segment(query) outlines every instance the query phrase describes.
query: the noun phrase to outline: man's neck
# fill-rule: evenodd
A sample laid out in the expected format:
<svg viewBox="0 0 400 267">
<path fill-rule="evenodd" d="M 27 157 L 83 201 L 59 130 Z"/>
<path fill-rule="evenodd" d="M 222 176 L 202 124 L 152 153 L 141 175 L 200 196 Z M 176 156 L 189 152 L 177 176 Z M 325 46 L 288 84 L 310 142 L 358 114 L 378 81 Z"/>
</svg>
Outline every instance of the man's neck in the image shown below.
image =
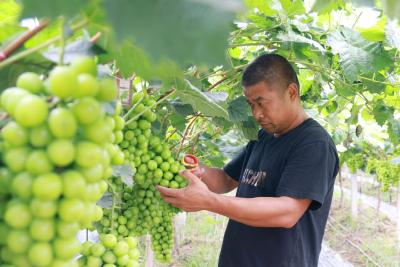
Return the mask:
<svg viewBox="0 0 400 267">
<path fill-rule="evenodd" d="M 309 118 L 309 117 L 305 112 L 303 109 L 301 112 L 297 113 L 297 115 L 293 117 L 293 118 L 287 127 L 279 133 L 274 133 L 274 137 L 278 137 L 286 133 L 295 128 L 305 121 L 305 120 Z"/>
</svg>

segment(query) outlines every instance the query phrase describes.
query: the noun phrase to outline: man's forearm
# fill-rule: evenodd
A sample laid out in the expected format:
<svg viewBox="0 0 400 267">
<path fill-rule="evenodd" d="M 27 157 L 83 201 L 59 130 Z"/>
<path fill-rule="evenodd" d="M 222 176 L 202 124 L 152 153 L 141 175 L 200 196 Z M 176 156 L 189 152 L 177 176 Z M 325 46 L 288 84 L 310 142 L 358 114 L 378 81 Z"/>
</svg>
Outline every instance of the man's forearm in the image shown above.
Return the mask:
<svg viewBox="0 0 400 267">
<path fill-rule="evenodd" d="M 204 173 L 200 175 L 200 176 L 202 180 L 212 192 L 219 194 L 227 193 L 228 192 L 232 190 L 237 186 L 237 182 L 235 181 L 227 175 L 225 173 L 222 169 L 215 168 L 211 168 L 206 166 L 202 166 L 200 167 L 204 169 Z"/>
<path fill-rule="evenodd" d="M 219 214 L 241 223 L 251 226 L 258 227 L 279 227 L 290 228 L 294 226 L 307 208 L 311 200 L 298 200 L 286 197 L 268 197 L 246 198 L 242 198 L 220 195 L 212 193 L 205 209 Z M 304 209 L 297 206 L 297 201 L 303 201 Z"/>
</svg>

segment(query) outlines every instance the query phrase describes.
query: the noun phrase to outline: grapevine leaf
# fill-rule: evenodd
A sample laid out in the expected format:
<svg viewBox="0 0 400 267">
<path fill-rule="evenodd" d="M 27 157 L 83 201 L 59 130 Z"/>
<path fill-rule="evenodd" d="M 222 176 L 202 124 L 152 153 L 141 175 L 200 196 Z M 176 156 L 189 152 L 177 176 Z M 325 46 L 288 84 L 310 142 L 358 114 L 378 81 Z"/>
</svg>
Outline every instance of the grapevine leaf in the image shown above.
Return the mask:
<svg viewBox="0 0 400 267">
<path fill-rule="evenodd" d="M 22 16 L 23 18 L 27 18 L 36 17 L 41 18 L 46 17 L 55 18 L 61 15 L 69 17 L 72 17 L 80 13 L 80 10 L 85 7 L 86 1 L 76 0 L 71 0 L 67 1 L 63 0 L 22 0 L 23 7 Z"/>
<path fill-rule="evenodd" d="M 254 119 L 253 117 L 249 116 L 247 120 L 240 123 L 240 127 L 245 137 L 250 140 L 257 140 L 258 136 L 259 125 L 257 123 Z"/>
<path fill-rule="evenodd" d="M 112 100 L 114 101 L 110 101 L 108 102 L 102 103 L 103 110 L 109 115 L 112 116 L 114 115 L 116 110 L 117 102 L 116 100 Z"/>
<path fill-rule="evenodd" d="M 21 35 L 21 33 L 26 29 L 22 27 L 17 25 L 11 24 L 1 24 L 1 21 L 0 23 L 0 45 L 1 43 L 4 47 L 5 45 L 5 44 L 10 42 L 10 41 L 14 40 Z"/>
<path fill-rule="evenodd" d="M 304 5 L 302 0 L 280 0 L 280 3 L 284 11 L 286 12 L 287 16 L 290 16 L 304 14 L 305 12 L 305 10 Z"/>
<path fill-rule="evenodd" d="M 360 32 L 363 38 L 367 39 L 366 40 L 378 42 L 379 41 L 383 41 L 385 38 L 385 25 L 387 21 L 386 17 L 382 17 L 374 26 L 360 30 Z"/>
<path fill-rule="evenodd" d="M 112 201 L 113 203 L 112 196 L 109 192 L 106 192 L 102 197 L 97 203 L 97 204 L 103 208 L 111 208 L 112 206 Z"/>
<path fill-rule="evenodd" d="M 273 1 L 271 0 L 245 0 L 244 2 L 248 8 L 256 8 L 258 11 L 267 16 L 272 16 L 278 13 L 277 12 L 277 11 L 271 7 L 273 3 Z"/>
<path fill-rule="evenodd" d="M 235 122 L 246 121 L 248 118 L 249 113 L 251 112 L 249 106 L 246 101 L 246 99 L 244 96 L 240 96 L 235 99 L 229 103 L 228 108 L 229 117 L 230 121 Z"/>
<path fill-rule="evenodd" d="M 375 119 L 378 124 L 382 126 L 384 125 L 386 121 L 393 118 L 393 115 L 394 109 L 390 107 L 386 106 L 382 100 L 380 100 L 376 102 L 373 107 L 373 114 Z"/>
<path fill-rule="evenodd" d="M 342 4 L 343 6 L 343 0 L 338 0 L 340 1 L 334 0 L 316 0 L 313 5 L 312 10 L 319 13 L 320 14 L 324 14 L 329 13 L 333 10 L 334 10 L 338 9 Z"/>
<path fill-rule="evenodd" d="M 94 54 L 92 49 L 93 45 L 88 39 L 81 39 L 66 45 L 64 55 L 64 61 L 65 63 L 69 63 L 74 59 L 77 57 L 82 56 L 91 56 Z M 59 61 L 59 50 L 60 48 L 53 47 L 42 53 L 45 58 L 56 63 Z"/>
<path fill-rule="evenodd" d="M 363 107 L 360 105 L 353 104 L 353 105 L 350 112 L 351 112 L 351 116 L 345 121 L 352 124 L 356 124 L 358 121 L 358 117 L 360 110 Z"/>
<path fill-rule="evenodd" d="M 194 113 L 193 109 L 191 105 L 182 103 L 179 99 L 176 99 L 169 102 L 177 113 L 183 115 L 183 116 L 187 116 L 192 114 Z"/>
<path fill-rule="evenodd" d="M 380 93 L 384 90 L 386 85 L 385 84 L 386 79 L 382 74 L 378 73 L 375 74 L 377 75 L 370 77 L 362 77 L 360 78 L 362 82 L 367 88 L 366 88 L 369 92 L 374 93 Z"/>
<path fill-rule="evenodd" d="M 328 36 L 327 42 L 332 48 L 333 53 L 339 54 L 340 58 L 340 63 L 343 69 L 347 79 L 351 81 L 355 81 L 358 75 L 362 73 L 367 73 L 373 70 L 374 56 L 374 51 L 379 49 L 379 44 L 366 41 L 367 40 L 363 39 L 359 33 L 347 28 L 342 27 L 340 30 L 334 32 Z"/>
<path fill-rule="evenodd" d="M 177 0 L 173 1 L 157 0 L 140 1 L 120 0 L 109 0 L 104 2 L 107 15 L 112 27 L 115 31 L 118 42 L 127 39 L 133 40 L 137 46 L 145 50 L 155 62 L 159 62 L 161 58 L 169 58 L 183 66 L 188 63 L 203 64 L 224 64 L 224 56 L 230 29 L 235 13 L 241 9 L 241 4 L 239 0 L 210 1 L 202 0 Z"/>
<path fill-rule="evenodd" d="M 149 59 L 147 54 L 141 49 L 135 46 L 132 43 L 125 41 L 114 54 L 115 59 L 120 72 L 123 77 L 128 77 L 135 73 L 141 77 L 148 80 L 154 78 L 155 74 L 155 68 L 152 63 Z"/>
<path fill-rule="evenodd" d="M 175 114 L 170 118 L 171 124 L 171 125 L 179 131 L 183 132 L 185 128 L 186 121 L 186 117 L 179 114 Z"/>
<path fill-rule="evenodd" d="M 321 44 L 313 40 L 296 33 L 292 31 L 287 32 L 289 33 L 282 33 L 278 34 L 277 38 L 281 40 L 286 42 L 305 43 L 313 46 L 323 53 L 325 52 L 325 50 L 321 45 Z"/>
<path fill-rule="evenodd" d="M 180 82 L 176 92 L 177 95 L 183 103 L 189 104 L 193 107 L 194 111 L 199 111 L 203 113 L 203 114 L 207 116 L 228 118 L 228 112 L 221 106 L 215 101 L 205 94 L 199 89 L 192 85 L 189 81 L 185 80 L 185 81 Z"/>
<path fill-rule="evenodd" d="M 222 102 L 226 101 L 227 97 L 228 97 L 228 93 L 226 92 L 203 92 L 203 94 L 207 96 L 209 98 L 215 102 Z"/>
<path fill-rule="evenodd" d="M 2 26 L 5 24 L 16 24 L 18 21 L 18 17 L 21 11 L 21 9 L 20 5 L 18 5 L 16 1 L 12 0 L 3 0 L 1 1 L 0 2 L 0 11 L 1 9 L 0 16 L 0 25 Z"/>
<path fill-rule="evenodd" d="M 114 165 L 112 166 L 113 172 L 113 176 L 116 176 L 120 177 L 123 182 L 130 187 L 133 185 L 133 177 L 134 173 L 130 165 Z"/>
</svg>

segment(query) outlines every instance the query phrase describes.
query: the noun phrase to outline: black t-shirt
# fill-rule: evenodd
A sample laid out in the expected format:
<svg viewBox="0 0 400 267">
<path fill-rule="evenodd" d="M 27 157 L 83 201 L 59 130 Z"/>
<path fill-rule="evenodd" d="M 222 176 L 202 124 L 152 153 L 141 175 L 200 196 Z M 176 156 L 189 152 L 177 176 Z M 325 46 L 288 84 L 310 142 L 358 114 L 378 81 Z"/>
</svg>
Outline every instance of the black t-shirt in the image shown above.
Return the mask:
<svg viewBox="0 0 400 267">
<path fill-rule="evenodd" d="M 278 267 L 282 266 L 299 267 L 317 266 L 324 231 L 331 203 L 335 178 L 338 171 L 339 161 L 335 146 L 331 138 L 321 125 L 312 119 L 307 119 L 300 125 L 279 137 L 275 137 L 263 130 L 259 131 L 258 140 L 249 142 L 243 152 L 225 166 L 224 171 L 239 182 L 236 195 L 243 198 L 288 196 L 298 199 L 312 199 L 310 206 L 294 227 L 289 229 L 276 227 L 252 227 L 230 219 L 225 234 L 219 260 L 219 267 Z"/>
</svg>

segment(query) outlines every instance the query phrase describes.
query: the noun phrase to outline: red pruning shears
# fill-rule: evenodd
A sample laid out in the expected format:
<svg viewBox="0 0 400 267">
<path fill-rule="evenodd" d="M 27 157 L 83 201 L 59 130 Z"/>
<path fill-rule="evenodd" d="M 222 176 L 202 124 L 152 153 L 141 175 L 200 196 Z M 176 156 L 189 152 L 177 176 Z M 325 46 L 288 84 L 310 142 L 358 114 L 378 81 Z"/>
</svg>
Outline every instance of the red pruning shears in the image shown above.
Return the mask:
<svg viewBox="0 0 400 267">
<path fill-rule="evenodd" d="M 182 163 L 187 170 L 188 170 L 199 177 L 202 173 L 203 175 L 204 170 L 203 168 L 199 168 L 199 162 L 198 158 L 194 155 L 190 154 L 186 154 L 182 159 Z"/>
</svg>

